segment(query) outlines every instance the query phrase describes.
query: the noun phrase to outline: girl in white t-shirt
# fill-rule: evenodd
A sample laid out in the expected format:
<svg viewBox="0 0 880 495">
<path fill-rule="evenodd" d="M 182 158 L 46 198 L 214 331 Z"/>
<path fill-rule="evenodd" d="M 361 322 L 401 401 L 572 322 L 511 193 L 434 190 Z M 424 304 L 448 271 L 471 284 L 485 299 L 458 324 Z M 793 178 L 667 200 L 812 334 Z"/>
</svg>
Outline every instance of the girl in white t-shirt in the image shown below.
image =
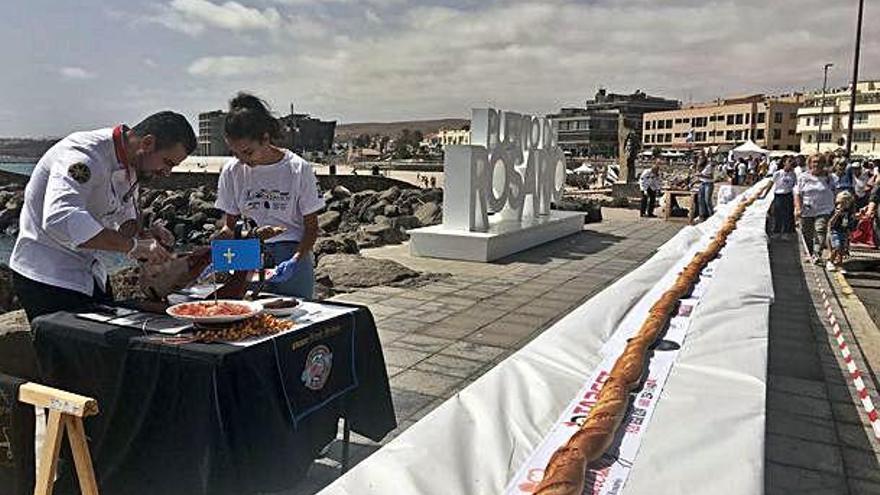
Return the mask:
<svg viewBox="0 0 880 495">
<path fill-rule="evenodd" d="M 224 226 L 219 237 L 231 238 L 236 223 L 242 216 L 255 221 L 258 226 L 279 226 L 287 229 L 284 233 L 269 240 L 266 248 L 275 266 L 266 288 L 269 292 L 306 298 L 314 297 L 314 260 L 312 250 L 318 234 L 317 214 L 326 206 L 317 189 L 317 180 L 310 164 L 296 154 L 272 144 L 271 139 L 279 134 L 279 124 L 262 100 L 250 94 L 240 93 L 230 101 L 230 107 L 225 122 L 225 135 L 227 144 L 234 157 L 224 165 L 219 178 L 216 207 L 224 212 Z"/>
</svg>

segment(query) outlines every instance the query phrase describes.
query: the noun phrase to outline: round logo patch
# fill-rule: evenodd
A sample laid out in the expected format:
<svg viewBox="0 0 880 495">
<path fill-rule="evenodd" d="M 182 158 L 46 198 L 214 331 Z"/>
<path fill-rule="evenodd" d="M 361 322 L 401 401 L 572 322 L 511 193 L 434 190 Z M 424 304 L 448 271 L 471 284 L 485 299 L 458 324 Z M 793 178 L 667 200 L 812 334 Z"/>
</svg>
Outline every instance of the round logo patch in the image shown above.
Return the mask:
<svg viewBox="0 0 880 495">
<path fill-rule="evenodd" d="M 332 366 L 332 354 L 329 348 L 325 345 L 318 345 L 312 349 L 307 356 L 301 378 L 306 388 L 316 391 L 322 389 L 328 380 Z"/>
<path fill-rule="evenodd" d="M 89 168 L 86 164 L 82 163 L 75 163 L 70 165 L 68 169 L 68 175 L 80 184 L 84 184 L 89 181 L 91 176 L 91 172 Z"/>
</svg>

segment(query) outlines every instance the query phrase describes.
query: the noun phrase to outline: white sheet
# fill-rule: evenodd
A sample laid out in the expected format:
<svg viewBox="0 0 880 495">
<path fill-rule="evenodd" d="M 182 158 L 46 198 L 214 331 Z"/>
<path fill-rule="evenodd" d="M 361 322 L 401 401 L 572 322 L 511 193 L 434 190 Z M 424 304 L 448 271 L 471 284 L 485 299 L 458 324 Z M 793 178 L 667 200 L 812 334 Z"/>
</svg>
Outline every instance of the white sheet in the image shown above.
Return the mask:
<svg viewBox="0 0 880 495">
<path fill-rule="evenodd" d="M 701 226 L 684 228 L 648 261 L 570 313 L 545 332 L 323 490 L 320 494 L 393 494 L 494 495 L 501 492 L 601 359 L 599 349 L 612 335 L 622 319 L 681 258 L 694 243 L 715 232 L 732 207 L 729 203 Z M 715 278 L 698 310 L 679 359 L 673 368 L 623 494 L 725 493 L 749 495 L 763 492 L 765 393 L 769 305 L 773 296 L 764 222 L 770 199 L 758 200 L 743 216 L 717 266 Z"/>
</svg>

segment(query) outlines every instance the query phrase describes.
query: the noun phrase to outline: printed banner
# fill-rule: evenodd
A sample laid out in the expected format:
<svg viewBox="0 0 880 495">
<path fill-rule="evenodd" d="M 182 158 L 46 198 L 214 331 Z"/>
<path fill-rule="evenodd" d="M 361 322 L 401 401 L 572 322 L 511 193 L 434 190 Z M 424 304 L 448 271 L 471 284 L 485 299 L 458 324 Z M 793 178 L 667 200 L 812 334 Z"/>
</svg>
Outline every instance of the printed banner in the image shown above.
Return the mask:
<svg viewBox="0 0 880 495">
<path fill-rule="evenodd" d="M 588 469 L 584 493 L 594 495 L 615 495 L 620 493 L 630 473 L 641 443 L 643 433 L 652 416 L 667 378 L 684 342 L 691 321 L 691 317 L 711 281 L 718 259 L 709 263 L 703 271 L 690 297 L 681 300 L 676 315 L 671 318 L 667 331 L 655 345 L 649 363 L 647 376 L 640 389 L 636 391 L 611 448 Z M 507 495 L 531 494 L 543 477 L 544 469 L 555 451 L 567 442 L 586 419 L 591 408 L 595 405 L 598 395 L 617 359 L 621 354 L 628 339 L 637 333 L 651 305 L 665 289 L 673 284 L 681 267 L 669 271 L 650 293 L 640 301 L 624 320 L 620 328 L 601 349 L 603 360 L 554 425 L 551 431 L 520 469 L 506 490 Z M 694 248 L 682 259 L 681 266 L 687 263 L 698 249 Z"/>
</svg>

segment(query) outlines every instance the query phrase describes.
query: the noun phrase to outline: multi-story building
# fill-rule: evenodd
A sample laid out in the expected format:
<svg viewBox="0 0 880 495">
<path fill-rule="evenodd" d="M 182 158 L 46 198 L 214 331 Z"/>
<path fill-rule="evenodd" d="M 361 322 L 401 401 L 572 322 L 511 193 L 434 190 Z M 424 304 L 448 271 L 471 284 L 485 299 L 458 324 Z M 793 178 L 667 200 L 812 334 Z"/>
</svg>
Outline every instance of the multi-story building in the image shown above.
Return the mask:
<svg viewBox="0 0 880 495">
<path fill-rule="evenodd" d="M 827 92 L 823 108 L 821 91 L 811 94 L 798 112 L 797 131 L 800 135 L 801 151 L 806 152 L 827 151 L 845 147 L 848 131 L 849 116 L 851 105 L 851 87 L 833 89 Z M 857 84 L 852 149 L 853 155 L 867 155 L 880 156 L 880 91 L 880 81 L 864 81 Z M 821 134 L 819 131 L 821 118 Z"/>
<path fill-rule="evenodd" d="M 604 111 L 588 110 L 580 108 L 562 108 L 558 114 L 549 115 L 557 132 L 559 146 L 566 152 L 574 156 L 591 156 L 595 155 L 612 156 L 618 152 L 618 122 L 620 114 L 616 111 Z"/>
<path fill-rule="evenodd" d="M 314 154 L 324 154 L 331 151 L 335 135 L 336 121 L 324 121 L 313 118 L 307 114 L 298 114 L 291 112 L 291 114 L 280 118 L 281 136 L 275 140 L 275 144 L 287 148 L 296 153 L 305 155 Z"/>
<path fill-rule="evenodd" d="M 641 139 L 642 117 L 645 113 L 654 111 L 676 109 L 680 107 L 680 102 L 673 100 L 648 95 L 639 90 L 631 94 L 623 94 L 607 93 L 605 89 L 600 89 L 592 100 L 585 101 L 585 108 L 562 108 L 559 113 L 546 116 L 552 119 L 556 128 L 560 147 L 574 156 L 602 155 L 609 156 L 617 155 L 618 150 L 618 120 L 623 116 L 629 128 L 634 130 Z"/>
<path fill-rule="evenodd" d="M 291 107 L 291 114 L 278 119 L 280 126 L 280 135 L 273 140 L 274 144 L 291 150 L 298 154 L 328 153 L 332 150 L 335 133 L 336 121 L 323 121 L 311 117 L 307 114 L 294 114 Z M 204 156 L 226 156 L 230 155 L 224 136 L 224 123 L 227 112 L 218 110 L 199 114 L 198 154 Z"/>
<path fill-rule="evenodd" d="M 226 156 L 230 154 L 224 138 L 224 124 L 226 112 L 219 110 L 210 112 L 200 113 L 199 118 L 198 154 L 202 156 Z"/>
<path fill-rule="evenodd" d="M 755 95 L 722 99 L 708 103 L 694 104 L 677 110 L 644 114 L 642 141 L 643 147 L 682 148 L 720 146 L 728 147 L 740 144 L 750 139 L 766 149 L 798 151 L 800 143 L 797 133 L 797 113 L 803 102 L 803 95 L 798 94 L 775 96 Z"/>
<path fill-rule="evenodd" d="M 470 144 L 470 126 L 468 125 L 461 128 L 453 129 L 442 129 L 438 131 L 437 138 L 440 145 L 444 148 L 449 145 L 465 145 Z"/>
</svg>

